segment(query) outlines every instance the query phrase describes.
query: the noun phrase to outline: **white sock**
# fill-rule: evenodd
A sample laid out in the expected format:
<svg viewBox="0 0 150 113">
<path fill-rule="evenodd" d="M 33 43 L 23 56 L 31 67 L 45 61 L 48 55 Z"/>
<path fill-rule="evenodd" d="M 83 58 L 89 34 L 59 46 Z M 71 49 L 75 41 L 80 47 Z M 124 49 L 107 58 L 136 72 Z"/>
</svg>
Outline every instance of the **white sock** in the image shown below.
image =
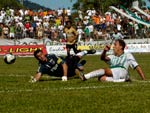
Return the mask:
<svg viewBox="0 0 150 113">
<path fill-rule="evenodd" d="M 119 79 L 117 80 L 113 80 L 113 82 L 125 82 L 125 79 Z"/>
<path fill-rule="evenodd" d="M 95 77 L 99 77 L 105 74 L 105 73 L 104 69 L 98 69 L 100 70 L 96 70 L 91 72 L 84 75 L 86 79 L 89 79 Z"/>
<path fill-rule="evenodd" d="M 87 51 L 85 50 L 83 51 L 82 51 L 76 54 L 77 56 L 81 56 L 81 57 L 86 55 L 87 53 Z"/>
</svg>

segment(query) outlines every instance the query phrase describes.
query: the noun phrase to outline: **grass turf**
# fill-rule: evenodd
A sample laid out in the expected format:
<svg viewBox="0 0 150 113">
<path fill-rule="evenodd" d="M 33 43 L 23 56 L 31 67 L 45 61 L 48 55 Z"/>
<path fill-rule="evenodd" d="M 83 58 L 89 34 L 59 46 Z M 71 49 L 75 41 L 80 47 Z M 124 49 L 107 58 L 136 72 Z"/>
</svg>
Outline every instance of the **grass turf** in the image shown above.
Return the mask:
<svg viewBox="0 0 150 113">
<path fill-rule="evenodd" d="M 130 83 L 116 83 L 98 82 L 96 78 L 91 79 L 87 81 L 83 82 L 79 79 L 77 77 L 73 78 L 66 82 L 62 82 L 59 78 L 54 78 L 46 76 L 47 75 L 43 76 L 40 82 L 33 84 L 29 83 L 30 76 L 34 75 L 37 69 L 37 61 L 33 58 L 20 58 L 18 57 L 15 63 L 10 65 L 4 63 L 2 56 L 0 59 L 0 68 L 0 113 L 149 113 L 150 111 L 149 104 L 150 106 L 150 79 L 149 74 L 150 76 L 149 67 L 150 67 L 149 60 L 150 54 L 134 54 L 136 59 L 141 66 L 146 76 L 147 81 L 141 81 L 139 76 L 135 71 L 130 69 L 131 78 L 134 80 Z M 87 56 L 83 58 L 87 60 L 87 64 L 85 66 L 85 71 L 86 73 L 99 68 L 108 66 L 105 63 L 99 60 L 99 56 Z"/>
</svg>

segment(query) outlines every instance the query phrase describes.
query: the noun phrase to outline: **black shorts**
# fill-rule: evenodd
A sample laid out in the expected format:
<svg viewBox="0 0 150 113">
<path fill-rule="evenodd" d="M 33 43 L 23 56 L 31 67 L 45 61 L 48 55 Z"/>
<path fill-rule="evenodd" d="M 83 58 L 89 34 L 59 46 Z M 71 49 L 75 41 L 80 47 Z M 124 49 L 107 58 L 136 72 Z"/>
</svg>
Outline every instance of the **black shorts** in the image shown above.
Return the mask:
<svg viewBox="0 0 150 113">
<path fill-rule="evenodd" d="M 67 56 L 65 59 L 68 66 L 68 74 L 66 74 L 70 77 L 74 76 L 75 74 L 75 69 L 77 69 L 77 66 L 80 60 L 81 59 L 77 56 L 71 55 L 72 56 Z"/>
</svg>

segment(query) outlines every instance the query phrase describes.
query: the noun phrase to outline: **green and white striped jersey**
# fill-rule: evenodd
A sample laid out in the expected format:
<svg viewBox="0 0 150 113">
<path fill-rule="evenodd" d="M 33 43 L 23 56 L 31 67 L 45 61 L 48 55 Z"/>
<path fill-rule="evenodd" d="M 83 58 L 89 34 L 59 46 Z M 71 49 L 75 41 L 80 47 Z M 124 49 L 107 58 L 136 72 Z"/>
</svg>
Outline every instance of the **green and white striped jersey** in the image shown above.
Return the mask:
<svg viewBox="0 0 150 113">
<path fill-rule="evenodd" d="M 116 67 L 125 68 L 128 72 L 129 65 L 132 69 L 137 68 L 135 67 L 139 65 L 138 64 L 135 59 L 133 55 L 130 53 L 125 53 L 120 56 L 119 57 L 114 55 L 109 55 L 107 56 L 111 59 L 108 61 L 108 63 L 110 66 L 110 68 L 118 68 Z"/>
</svg>

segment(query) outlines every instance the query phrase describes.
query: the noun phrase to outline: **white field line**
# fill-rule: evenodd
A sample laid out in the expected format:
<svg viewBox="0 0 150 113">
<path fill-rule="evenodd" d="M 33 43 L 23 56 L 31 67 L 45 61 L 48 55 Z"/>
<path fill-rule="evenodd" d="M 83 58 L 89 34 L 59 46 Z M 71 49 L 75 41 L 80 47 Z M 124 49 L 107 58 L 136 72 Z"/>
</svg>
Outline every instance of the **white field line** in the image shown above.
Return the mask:
<svg viewBox="0 0 150 113">
<path fill-rule="evenodd" d="M 99 89 L 108 88 L 123 87 L 132 87 L 138 85 L 136 84 L 130 84 L 132 83 L 126 84 L 122 84 L 122 85 L 119 83 L 109 86 L 104 86 L 106 85 L 100 86 L 92 86 L 78 87 L 69 87 L 55 88 L 50 88 L 36 89 L 19 89 L 21 90 L 17 89 L 13 90 L 14 89 L 10 90 L 5 89 L 7 90 L 0 90 L 0 93 L 13 93 L 28 92 L 32 92 L 47 91 L 55 91 L 66 90 L 70 91 L 68 90 L 75 90 L 90 89 Z M 144 81 L 134 80 L 134 81 L 142 83 L 150 83 L 150 81 Z"/>
<path fill-rule="evenodd" d="M 96 89 L 107 88 L 116 87 L 120 87 L 119 83 L 118 85 L 108 86 L 92 86 L 78 87 L 69 87 L 55 88 L 49 88 L 37 89 L 33 90 L 35 89 L 26 89 L 18 90 L 20 89 L 16 90 L 0 90 L 0 93 L 8 93 L 23 92 L 33 92 L 37 91 L 35 92 L 42 91 L 55 91 L 59 90 L 57 91 L 62 90 L 75 90 L 90 89 Z M 122 86 L 124 87 L 129 86 L 131 85 L 126 85 L 128 84 L 124 85 Z"/>
<path fill-rule="evenodd" d="M 7 75 L 5 76 L 12 77 L 24 77 L 28 75 L 18 75 L 14 74 L 16 75 L 12 74 Z M 1 75 L 0 73 L 0 77 L 4 76 L 5 75 Z"/>
<path fill-rule="evenodd" d="M 143 80 L 132 79 L 133 82 L 146 83 L 150 83 L 150 80 L 145 81 Z"/>
</svg>

